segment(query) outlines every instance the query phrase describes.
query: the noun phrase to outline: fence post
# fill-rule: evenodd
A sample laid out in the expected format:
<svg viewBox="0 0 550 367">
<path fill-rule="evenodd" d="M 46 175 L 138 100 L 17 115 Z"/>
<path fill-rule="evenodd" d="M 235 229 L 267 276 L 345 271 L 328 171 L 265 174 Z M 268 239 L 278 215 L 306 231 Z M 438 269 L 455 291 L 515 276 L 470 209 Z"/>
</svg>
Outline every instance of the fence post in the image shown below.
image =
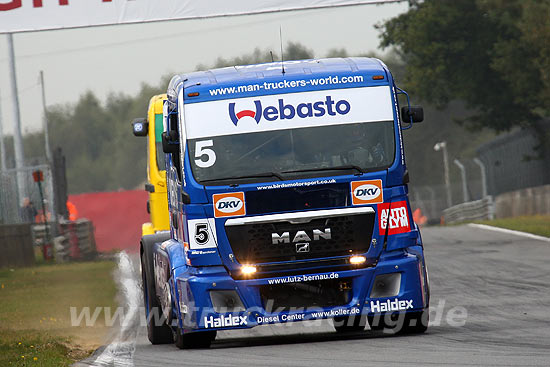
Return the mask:
<svg viewBox="0 0 550 367">
<path fill-rule="evenodd" d="M 437 151 L 442 150 L 443 154 L 444 171 L 444 175 L 447 197 L 447 206 L 450 207 L 452 206 L 452 200 L 450 182 L 449 173 L 448 156 L 446 147 L 446 143 L 447 142 L 444 141 L 437 143 L 434 146 L 434 150 Z"/>
<path fill-rule="evenodd" d="M 467 188 L 467 184 L 466 173 L 464 165 L 457 159 L 455 159 L 454 162 L 459 168 L 461 172 L 462 185 L 463 195 L 463 202 L 467 202 L 469 201 L 469 197 Z"/>
<path fill-rule="evenodd" d="M 482 196 L 483 198 L 487 197 L 488 193 L 487 192 L 487 178 L 485 169 L 485 165 L 483 164 L 481 160 L 476 157 L 472 160 L 480 167 L 481 174 L 482 188 Z"/>
<path fill-rule="evenodd" d="M 65 158 L 61 148 L 57 147 L 53 153 L 52 174 L 55 203 L 55 207 L 54 207 L 56 218 L 62 217 L 68 220 L 69 216 L 67 209 L 67 186 L 66 171 Z"/>
</svg>

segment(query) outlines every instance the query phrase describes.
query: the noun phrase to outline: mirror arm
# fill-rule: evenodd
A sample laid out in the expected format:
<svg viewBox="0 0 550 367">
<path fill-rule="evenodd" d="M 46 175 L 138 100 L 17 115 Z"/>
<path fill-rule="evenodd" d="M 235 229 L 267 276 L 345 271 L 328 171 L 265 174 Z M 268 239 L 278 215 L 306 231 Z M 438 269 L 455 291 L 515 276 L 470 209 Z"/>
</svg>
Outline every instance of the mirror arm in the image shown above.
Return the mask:
<svg viewBox="0 0 550 367">
<path fill-rule="evenodd" d="M 179 142 L 173 142 L 169 133 L 163 131 L 162 136 L 162 142 L 163 152 L 166 153 L 177 153 L 179 148 Z"/>
<path fill-rule="evenodd" d="M 398 90 L 397 94 L 403 94 L 405 95 L 407 100 L 407 105 L 409 110 L 409 112 L 411 107 L 410 100 L 408 93 L 404 90 L 396 86 L 394 87 Z M 411 128 L 413 124 L 413 119 L 412 115 L 409 114 L 410 120 L 408 125 L 404 126 L 401 127 L 402 130 L 406 130 Z M 405 120 L 404 119 L 404 116 L 401 116 L 401 121 Z"/>
</svg>

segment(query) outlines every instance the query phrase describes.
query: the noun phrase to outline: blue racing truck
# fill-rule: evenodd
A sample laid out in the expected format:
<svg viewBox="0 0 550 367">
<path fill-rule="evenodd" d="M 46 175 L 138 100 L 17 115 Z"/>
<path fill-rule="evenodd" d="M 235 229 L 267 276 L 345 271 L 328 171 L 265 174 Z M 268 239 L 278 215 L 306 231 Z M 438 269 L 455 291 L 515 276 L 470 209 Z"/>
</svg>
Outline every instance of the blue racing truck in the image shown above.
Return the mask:
<svg viewBox="0 0 550 367">
<path fill-rule="evenodd" d="M 395 331 L 421 333 L 428 328 L 429 286 L 420 231 L 413 221 L 408 196 L 408 173 L 405 162 L 402 131 L 423 120 L 423 108 L 410 105 L 407 94 L 395 86 L 391 73 L 381 60 L 369 58 L 344 58 L 291 61 L 223 68 L 174 76 L 169 84 L 163 110 L 164 128 L 162 143 L 166 164 L 170 231 L 143 236 L 140 248 L 144 295 L 149 339 L 153 344 L 175 342 L 178 347 L 208 347 L 215 338 L 217 330 L 252 328 L 259 325 L 331 318 L 337 332 L 362 330 L 368 321 L 371 330 L 391 329 Z M 400 112 L 398 95 L 404 104 Z"/>
</svg>

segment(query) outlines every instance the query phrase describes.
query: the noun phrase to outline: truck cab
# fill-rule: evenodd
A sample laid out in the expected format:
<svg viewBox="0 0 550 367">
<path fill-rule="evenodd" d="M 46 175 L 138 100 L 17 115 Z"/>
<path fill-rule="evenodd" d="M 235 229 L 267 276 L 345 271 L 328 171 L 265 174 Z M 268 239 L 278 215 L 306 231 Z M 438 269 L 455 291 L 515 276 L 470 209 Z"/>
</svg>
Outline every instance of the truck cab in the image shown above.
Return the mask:
<svg viewBox="0 0 550 367">
<path fill-rule="evenodd" d="M 169 219 L 166 181 L 165 154 L 162 149 L 163 115 L 163 107 L 166 100 L 166 94 L 162 94 L 151 97 L 147 112 L 147 119 L 139 118 L 134 120 L 132 124 L 134 136 L 147 136 L 147 182 L 144 187 L 148 193 L 147 210 L 150 215 L 151 221 L 142 225 L 142 236 L 153 234 L 162 231 L 169 231 Z"/>
<path fill-rule="evenodd" d="M 306 60 L 231 67 L 174 76 L 169 84 L 164 109 L 163 149 L 165 153 L 170 234 L 143 236 L 141 243 L 142 269 L 149 338 L 152 343 L 174 342 L 181 348 L 192 345 L 209 346 L 218 330 L 251 328 L 260 325 L 332 318 L 337 332 L 362 330 L 367 322 L 372 330 L 392 328 L 396 331 L 423 332 L 428 326 L 429 288 L 421 235 L 413 219 L 408 197 L 408 175 L 401 131 L 423 120 L 422 108 L 410 106 L 407 94 L 395 86 L 391 73 L 382 61 L 368 58 Z M 399 111 L 398 95 L 403 95 L 406 105 Z"/>
</svg>

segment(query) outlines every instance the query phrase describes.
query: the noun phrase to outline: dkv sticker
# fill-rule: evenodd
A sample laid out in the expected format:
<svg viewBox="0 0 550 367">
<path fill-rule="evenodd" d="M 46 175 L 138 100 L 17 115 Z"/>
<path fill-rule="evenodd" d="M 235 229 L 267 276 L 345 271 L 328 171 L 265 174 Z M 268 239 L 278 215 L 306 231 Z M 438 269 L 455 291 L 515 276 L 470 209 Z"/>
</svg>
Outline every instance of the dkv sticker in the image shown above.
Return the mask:
<svg viewBox="0 0 550 367">
<path fill-rule="evenodd" d="M 238 216 L 245 215 L 246 213 L 245 207 L 244 192 L 238 192 L 234 193 L 215 194 L 213 195 L 214 215 L 216 218 Z"/>
<path fill-rule="evenodd" d="M 378 179 L 379 180 L 355 181 L 351 181 L 352 201 L 352 205 L 359 205 L 372 204 L 383 203 L 383 196 L 382 181 Z"/>
</svg>

